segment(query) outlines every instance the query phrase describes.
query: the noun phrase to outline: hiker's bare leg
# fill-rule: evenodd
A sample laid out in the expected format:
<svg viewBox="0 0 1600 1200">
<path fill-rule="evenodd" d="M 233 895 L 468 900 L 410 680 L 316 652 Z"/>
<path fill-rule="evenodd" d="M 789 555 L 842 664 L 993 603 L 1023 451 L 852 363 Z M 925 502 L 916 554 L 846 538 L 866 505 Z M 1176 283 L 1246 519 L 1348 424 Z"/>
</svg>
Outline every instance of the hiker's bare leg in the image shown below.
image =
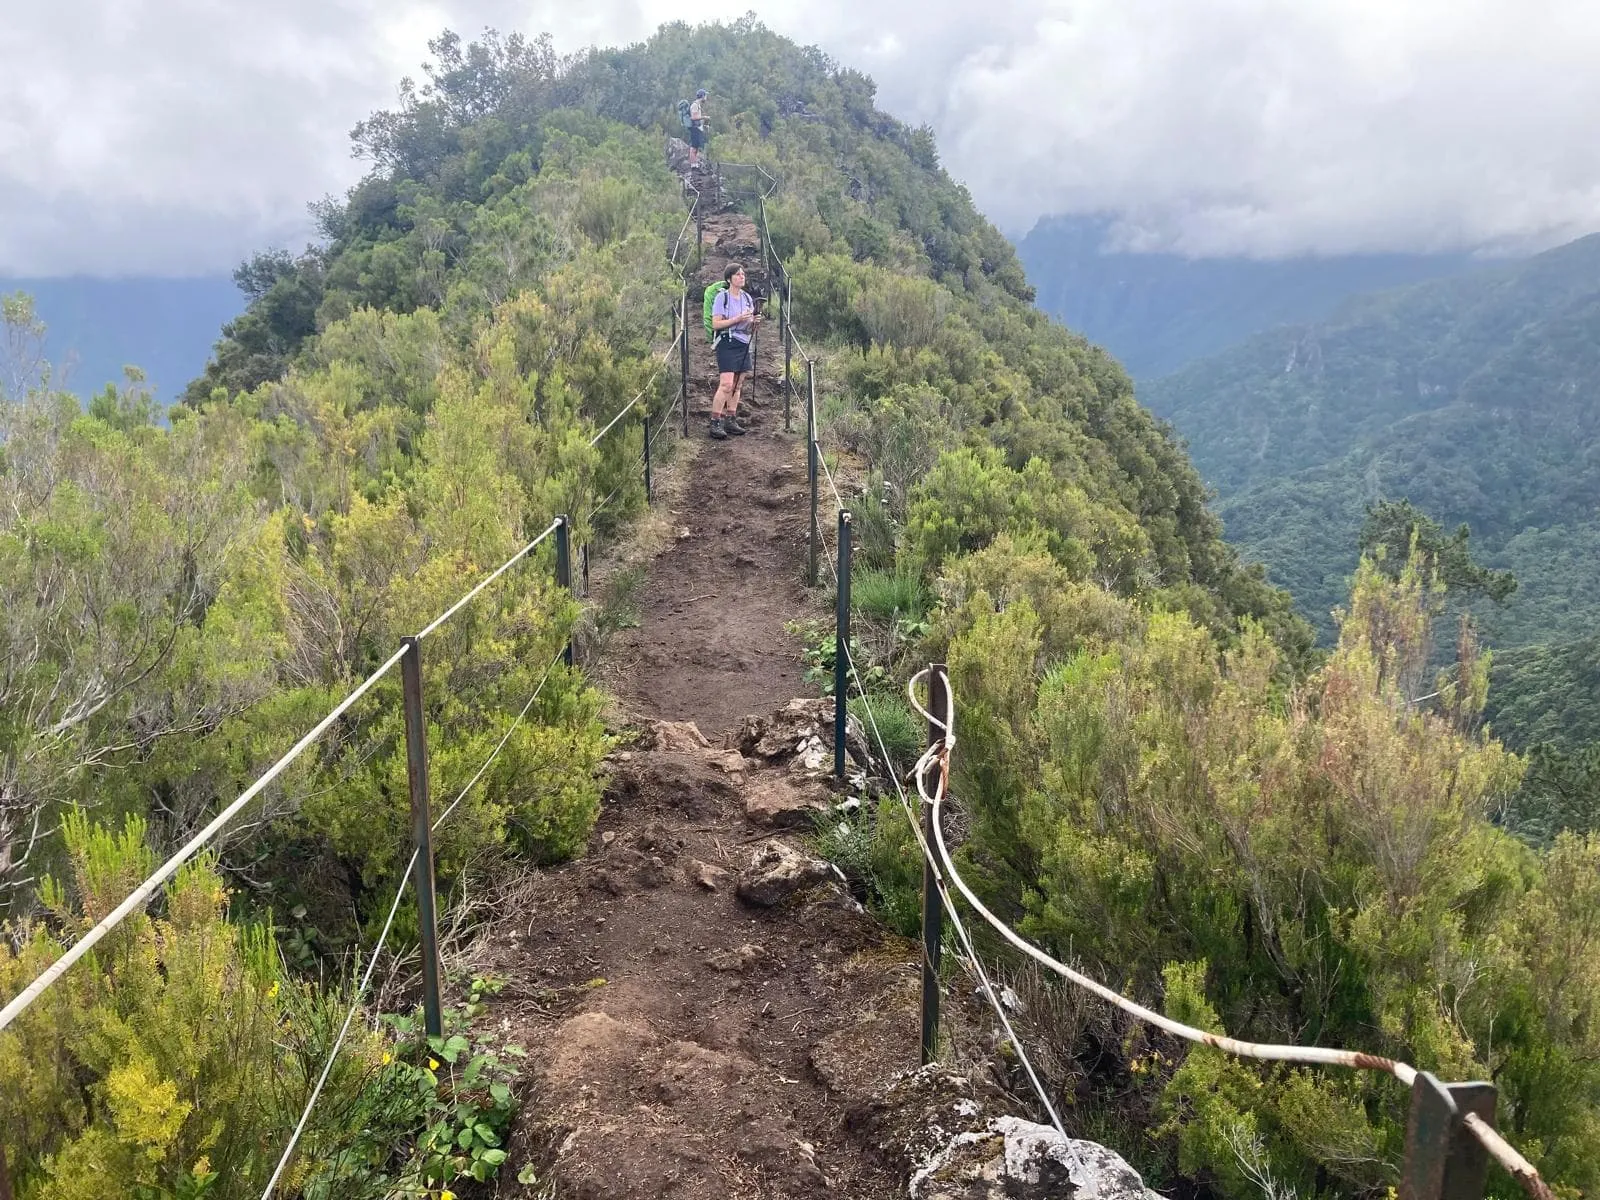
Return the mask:
<svg viewBox="0 0 1600 1200">
<path fill-rule="evenodd" d="M 742 394 L 742 386 L 747 374 L 741 372 L 731 376 L 730 398 L 728 404 L 728 415 L 737 416 Z"/>
<path fill-rule="evenodd" d="M 716 420 L 724 416 L 736 387 L 734 374 L 725 372 L 719 375 L 719 384 L 712 402 L 711 419 Z"/>
</svg>

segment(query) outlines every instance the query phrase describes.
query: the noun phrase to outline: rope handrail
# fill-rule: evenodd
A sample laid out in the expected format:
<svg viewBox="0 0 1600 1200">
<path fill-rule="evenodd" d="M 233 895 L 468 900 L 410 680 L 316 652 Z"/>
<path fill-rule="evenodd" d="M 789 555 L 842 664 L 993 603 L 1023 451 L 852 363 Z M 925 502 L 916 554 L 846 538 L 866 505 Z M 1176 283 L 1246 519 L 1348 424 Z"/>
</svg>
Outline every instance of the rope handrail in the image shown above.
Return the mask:
<svg viewBox="0 0 1600 1200">
<path fill-rule="evenodd" d="M 1239 1057 L 1338 1066 L 1389 1073 L 1408 1087 L 1415 1081 L 1417 1070 L 1407 1063 L 1359 1051 L 1250 1042 L 1221 1035 L 1179 1022 L 1125 997 L 1091 977 L 1066 966 L 1016 933 L 984 905 L 955 869 L 944 842 L 938 817 L 948 781 L 948 756 L 954 744 L 953 715 L 948 724 L 939 722 L 911 697 L 916 710 L 946 731 L 943 740 L 926 751 L 916 766 L 915 777 L 920 796 L 934 808 L 934 829 L 941 867 L 974 910 L 1006 940 L 1042 966 L 1137 1017 L 1183 1039 L 1211 1046 Z M 926 773 L 936 761 L 940 767 L 939 782 L 934 795 L 928 795 Z"/>
<path fill-rule="evenodd" d="M 133 890 L 120 904 L 92 927 L 26 987 L 0 1009 L 0 1031 L 6 1028 L 115 927 L 150 900 L 158 888 L 208 843 L 339 718 L 386 675 L 408 651 L 403 645 L 358 685 L 293 746 L 204 827 Z M 419 642 L 434 632 L 498 578 L 527 555 L 562 524 L 559 517 L 449 607 L 416 636 Z"/>
<path fill-rule="evenodd" d="M 414 849 L 400 880 L 386 920 L 376 941 L 349 1008 L 319 1077 L 262 1195 L 262 1200 L 269 1200 L 278 1181 L 289 1162 L 336 1062 L 353 1020 L 369 987 L 374 970 L 392 927 L 420 852 Z M 433 823 L 430 829 L 437 831 L 496 760 L 541 693 L 562 654 L 559 650 L 547 667 L 537 686 L 502 738 L 458 795 Z"/>
<path fill-rule="evenodd" d="M 1131 1014 L 1182 1039 L 1208 1046 L 1239 1057 L 1370 1070 L 1388 1074 L 1410 1088 L 1419 1074 L 1416 1068 L 1402 1061 L 1358 1051 L 1248 1042 L 1186 1025 L 1128 999 L 1096 980 L 1061 963 L 1016 933 L 981 902 L 957 871 L 943 836 L 941 807 L 948 795 L 949 759 L 955 744 L 953 692 L 948 721 L 941 721 L 920 704 L 915 693 L 916 682 L 930 673 L 926 668 L 914 676 L 906 687 L 913 709 L 944 733 L 922 756 L 913 771 L 919 797 L 932 808 L 932 828 L 938 849 L 938 860 L 929 859 L 936 876 L 946 876 L 977 913 L 1008 942 L 1047 969 Z M 1535 1167 L 1482 1118 L 1470 1112 L 1463 1115 L 1462 1122 L 1480 1144 L 1536 1200 L 1554 1200 L 1554 1195 Z M 938 765 L 938 779 L 930 796 L 926 772 Z M 927 847 L 918 829 L 918 844 Z"/>
<path fill-rule="evenodd" d="M 64 954 L 0 1009 L 0 1030 L 4 1030 L 27 1008 L 122 921 L 150 900 L 155 891 L 214 837 L 346 711 L 394 667 L 408 650 L 403 645 L 350 693 L 197 834 L 156 869 L 115 908 L 73 944 Z M 417 637 L 419 642 L 438 629 L 468 603 L 547 538 L 562 523 L 558 518 L 431 622 Z"/>
<path fill-rule="evenodd" d="M 674 267 L 678 266 L 678 253 L 684 242 L 686 235 L 696 216 L 700 201 L 699 191 L 691 186 L 688 189 L 694 193 L 694 198 L 690 205 L 684 221 L 674 242 L 672 251 L 669 255 L 669 261 Z M 681 279 L 687 272 L 687 255 L 683 266 L 679 273 Z"/>
<path fill-rule="evenodd" d="M 419 641 L 424 640 L 450 619 L 457 612 L 514 565 L 534 549 L 561 525 L 561 518 L 556 518 L 544 530 L 510 557 L 499 567 L 460 598 L 448 609 L 437 617 L 417 635 Z"/>
<path fill-rule="evenodd" d="M 836 508 L 841 511 L 845 509 L 845 503 L 837 487 L 826 461 L 826 457 L 821 452 L 819 442 L 817 457 L 817 461 L 827 482 L 834 499 Z"/>
<path fill-rule="evenodd" d="M 944 900 L 946 911 L 967 953 L 966 962 L 979 980 L 981 991 L 994 1010 L 1024 1067 L 1029 1079 L 1053 1126 L 1063 1139 L 1067 1138 L 1063 1124 L 1009 1019 L 980 959 L 944 881 L 936 869 L 934 873 L 935 884 Z M 899 801 L 926 861 L 933 862 L 919 822 L 912 811 L 909 800 L 898 776 L 894 771 L 864 685 L 847 644 L 844 651 L 849 673 L 860 696 L 881 755 L 894 783 Z M 1069 1155 L 1076 1161 L 1076 1154 L 1068 1147 Z"/>
<path fill-rule="evenodd" d="M 44 992 L 124 919 L 147 902 L 157 889 L 188 861 L 330 726 L 394 667 L 408 650 L 403 646 L 368 676 L 290 749 L 187 843 L 171 856 L 112 910 L 0 1010 L 0 1030 L 4 1030 Z"/>
<path fill-rule="evenodd" d="M 597 445 L 625 415 L 635 407 L 659 377 L 668 357 L 676 350 L 682 338 L 686 337 L 687 331 L 686 327 L 679 330 L 678 334 L 657 359 L 655 368 L 640 391 L 597 433 L 591 438 L 589 444 L 591 448 Z"/>
</svg>

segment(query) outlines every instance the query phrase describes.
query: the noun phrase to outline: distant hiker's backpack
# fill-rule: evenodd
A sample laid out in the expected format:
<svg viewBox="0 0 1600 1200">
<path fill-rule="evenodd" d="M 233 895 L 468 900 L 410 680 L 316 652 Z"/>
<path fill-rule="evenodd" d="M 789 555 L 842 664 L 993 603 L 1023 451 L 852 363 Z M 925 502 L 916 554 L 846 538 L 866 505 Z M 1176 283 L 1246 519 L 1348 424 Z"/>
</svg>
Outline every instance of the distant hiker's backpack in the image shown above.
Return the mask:
<svg viewBox="0 0 1600 1200">
<path fill-rule="evenodd" d="M 705 290 L 703 304 L 703 323 L 708 340 L 714 344 L 716 340 L 716 332 L 713 326 L 713 312 L 716 296 L 727 289 L 727 281 L 719 281 Z"/>
<path fill-rule="evenodd" d="M 691 107 L 690 101 L 686 99 L 680 99 L 677 103 L 677 110 L 682 127 L 687 130 L 692 128 Z"/>
</svg>

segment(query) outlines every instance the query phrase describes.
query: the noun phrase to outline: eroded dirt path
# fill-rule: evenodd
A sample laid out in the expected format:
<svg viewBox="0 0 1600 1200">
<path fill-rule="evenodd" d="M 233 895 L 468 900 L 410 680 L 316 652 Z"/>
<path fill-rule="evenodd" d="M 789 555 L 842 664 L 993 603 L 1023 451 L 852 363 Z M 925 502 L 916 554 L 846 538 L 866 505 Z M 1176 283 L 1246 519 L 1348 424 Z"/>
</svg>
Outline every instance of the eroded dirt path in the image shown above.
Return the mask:
<svg viewBox="0 0 1600 1200">
<path fill-rule="evenodd" d="M 613 756 L 606 802 L 587 855 L 562 867 L 528 874 L 512 921 L 493 936 L 478 966 L 509 981 L 489 1012 L 506 1037 L 525 1046 L 532 1086 L 514 1132 L 511 1161 L 543 1163 L 537 1184 L 500 1180 L 498 1194 L 609 1200 L 650 1197 L 781 1198 L 902 1196 L 906 1182 L 859 1131 L 858 1107 L 917 1059 L 917 970 L 911 945 L 887 936 L 850 896 L 831 869 L 807 855 L 805 835 L 830 804 L 831 701 L 790 702 L 804 693 L 796 647 L 783 625 L 818 611 L 801 586 L 806 520 L 803 436 L 783 434 L 775 325 L 760 350 L 751 434 L 699 447 L 680 493 L 671 543 L 648 567 L 637 628 L 616 636 L 600 676 L 622 705 L 632 744 Z M 755 226 L 739 215 L 709 219 L 703 279 L 719 278 L 728 259 L 759 264 Z M 690 436 L 703 439 L 714 374 L 704 336 L 693 342 Z"/>
<path fill-rule="evenodd" d="M 757 339 L 757 369 L 745 388 L 743 415 L 752 432 L 720 443 L 706 440 L 706 424 L 717 379 L 714 354 L 698 323 L 691 317 L 690 437 L 702 442 L 686 488 L 671 514 L 678 538 L 650 567 L 639 628 L 618 634 L 607 655 L 606 684 L 631 712 L 651 717 L 692 720 L 713 739 L 746 713 L 764 713 L 803 691 L 796 641 L 785 632 L 784 623 L 808 611 L 802 576 L 807 497 L 803 434 L 783 433 L 781 386 L 782 359 L 776 322 L 763 328 Z M 750 285 L 765 293 L 756 225 L 742 214 L 724 213 L 708 218 L 701 282 L 719 279 L 730 260 L 745 264 Z"/>
</svg>

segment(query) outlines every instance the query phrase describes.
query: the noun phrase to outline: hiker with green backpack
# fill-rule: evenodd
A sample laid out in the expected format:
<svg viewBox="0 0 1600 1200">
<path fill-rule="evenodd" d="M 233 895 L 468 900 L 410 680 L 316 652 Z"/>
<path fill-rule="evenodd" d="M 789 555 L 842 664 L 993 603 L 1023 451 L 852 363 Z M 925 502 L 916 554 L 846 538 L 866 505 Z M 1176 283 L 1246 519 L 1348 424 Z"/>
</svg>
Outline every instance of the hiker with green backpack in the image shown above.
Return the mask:
<svg viewBox="0 0 1600 1200">
<path fill-rule="evenodd" d="M 705 324 L 716 354 L 720 382 L 712 402 L 709 436 L 714 440 L 724 440 L 731 435 L 741 435 L 748 431 L 737 419 L 743 380 L 753 369 L 751 338 L 759 318 L 753 296 L 745 290 L 745 271 L 739 263 L 727 265 L 722 283 L 707 288 L 703 305 Z"/>
<path fill-rule="evenodd" d="M 689 161 L 691 171 L 698 169 L 700 151 L 706 146 L 708 121 L 704 111 L 704 102 L 709 95 L 704 88 L 697 90 L 694 101 L 678 100 L 677 108 L 681 123 L 688 135 L 689 149 Z"/>
</svg>

